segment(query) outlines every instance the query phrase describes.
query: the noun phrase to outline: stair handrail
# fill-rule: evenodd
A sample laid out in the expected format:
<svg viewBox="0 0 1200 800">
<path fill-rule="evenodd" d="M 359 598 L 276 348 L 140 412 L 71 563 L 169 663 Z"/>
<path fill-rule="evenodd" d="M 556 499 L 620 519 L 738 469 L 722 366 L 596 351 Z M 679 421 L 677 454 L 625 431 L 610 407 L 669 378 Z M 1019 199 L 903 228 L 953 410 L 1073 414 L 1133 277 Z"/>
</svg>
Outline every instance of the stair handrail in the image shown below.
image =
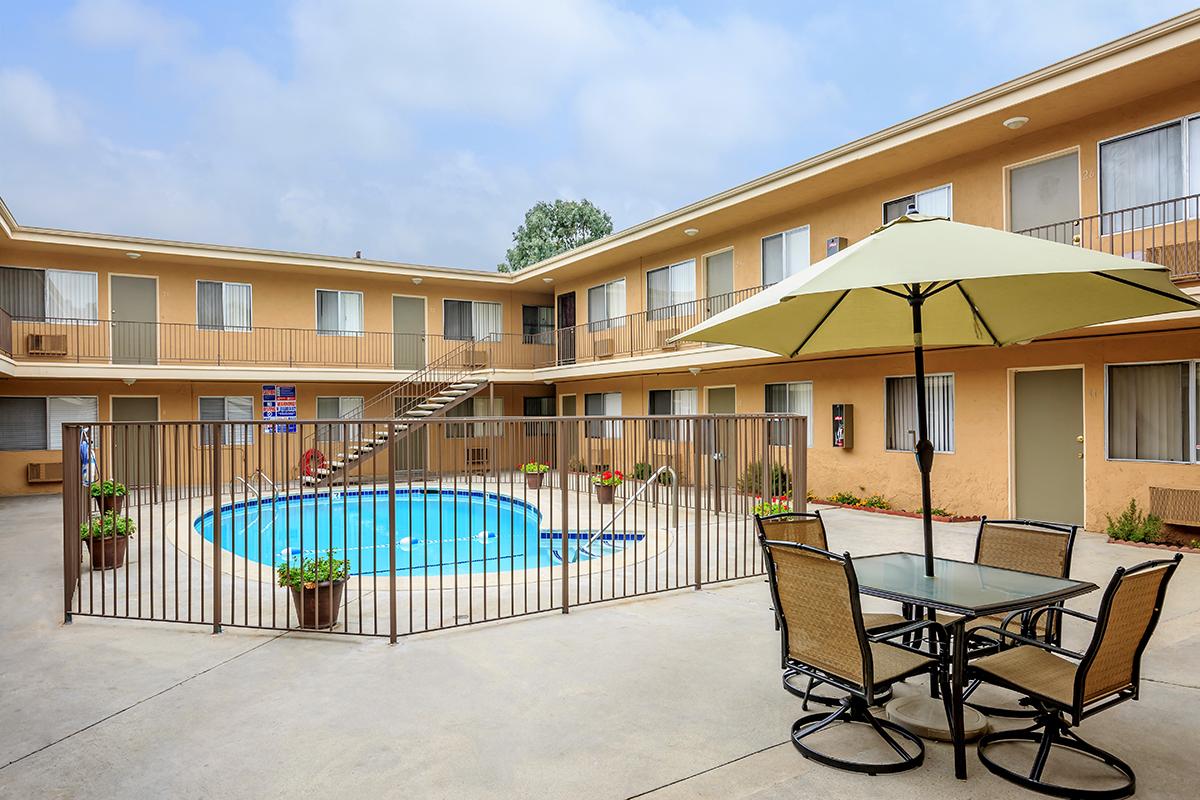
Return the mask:
<svg viewBox="0 0 1200 800">
<path fill-rule="evenodd" d="M 671 477 L 670 485 L 672 500 L 672 507 L 671 512 L 674 525 L 678 527 L 678 477 L 674 469 L 668 465 L 663 465 L 654 471 L 646 480 L 625 502 L 613 515 L 608 522 L 597 531 L 591 534 L 581 548 L 587 550 L 589 557 L 592 553 L 590 548 L 595 539 L 601 539 L 606 530 L 614 526 L 616 522 L 636 500 L 650 488 L 662 475 L 667 474 Z"/>
</svg>

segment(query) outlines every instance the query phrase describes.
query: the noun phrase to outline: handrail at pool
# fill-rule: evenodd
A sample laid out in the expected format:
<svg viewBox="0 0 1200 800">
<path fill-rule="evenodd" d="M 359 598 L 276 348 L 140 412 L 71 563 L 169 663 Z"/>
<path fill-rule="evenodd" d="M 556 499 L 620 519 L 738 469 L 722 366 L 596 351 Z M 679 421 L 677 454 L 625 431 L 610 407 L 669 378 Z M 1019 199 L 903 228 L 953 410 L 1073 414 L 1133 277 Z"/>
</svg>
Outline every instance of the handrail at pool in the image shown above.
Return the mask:
<svg viewBox="0 0 1200 800">
<path fill-rule="evenodd" d="M 591 544 L 598 539 L 602 539 L 604 532 L 614 526 L 616 522 L 637 499 L 665 474 L 671 476 L 671 491 L 672 503 L 671 507 L 672 517 L 672 527 L 678 529 L 678 492 L 677 487 L 678 477 L 674 469 L 667 465 L 663 465 L 654 471 L 646 480 L 642 486 L 637 489 L 613 515 L 611 519 L 596 532 L 591 535 L 582 547 L 591 555 Z"/>
</svg>

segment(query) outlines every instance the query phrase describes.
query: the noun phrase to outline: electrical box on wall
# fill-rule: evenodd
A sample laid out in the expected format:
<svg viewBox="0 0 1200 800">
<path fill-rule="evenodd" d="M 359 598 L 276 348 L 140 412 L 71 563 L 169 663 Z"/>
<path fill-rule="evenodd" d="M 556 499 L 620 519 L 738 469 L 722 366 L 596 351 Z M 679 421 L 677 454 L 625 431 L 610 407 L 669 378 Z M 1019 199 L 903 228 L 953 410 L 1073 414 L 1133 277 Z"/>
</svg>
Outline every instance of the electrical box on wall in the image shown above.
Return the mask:
<svg viewBox="0 0 1200 800">
<path fill-rule="evenodd" d="M 848 246 L 848 239 L 845 237 L 836 236 L 827 239 L 826 246 L 826 255 L 829 256 L 834 254 L 844 249 Z"/>
<path fill-rule="evenodd" d="M 833 448 L 851 449 L 853 445 L 853 404 L 832 404 L 833 428 Z"/>
</svg>

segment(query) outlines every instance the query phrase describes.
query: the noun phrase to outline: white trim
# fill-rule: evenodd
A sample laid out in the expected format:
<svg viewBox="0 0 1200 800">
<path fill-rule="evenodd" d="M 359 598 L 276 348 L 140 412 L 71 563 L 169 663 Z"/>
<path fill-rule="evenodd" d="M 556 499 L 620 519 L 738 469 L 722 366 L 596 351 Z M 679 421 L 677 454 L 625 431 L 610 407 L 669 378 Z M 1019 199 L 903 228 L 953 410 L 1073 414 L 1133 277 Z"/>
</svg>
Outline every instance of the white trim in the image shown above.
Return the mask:
<svg viewBox="0 0 1200 800">
<path fill-rule="evenodd" d="M 1108 462 L 1140 464 L 1144 463 L 1182 465 L 1200 465 L 1200 427 L 1197 422 L 1198 405 L 1200 407 L 1200 388 L 1197 384 L 1200 370 L 1200 359 L 1185 358 L 1138 361 L 1108 362 L 1102 363 L 1103 397 L 1103 413 L 1102 422 L 1104 434 L 1103 448 L 1104 460 Z M 1188 377 L 1188 397 L 1187 422 L 1189 435 L 1187 444 L 1189 459 L 1180 461 L 1157 459 L 1122 458 L 1112 457 L 1109 450 L 1110 394 L 1109 368 L 1115 366 L 1151 366 L 1161 364 L 1189 364 Z"/>
</svg>

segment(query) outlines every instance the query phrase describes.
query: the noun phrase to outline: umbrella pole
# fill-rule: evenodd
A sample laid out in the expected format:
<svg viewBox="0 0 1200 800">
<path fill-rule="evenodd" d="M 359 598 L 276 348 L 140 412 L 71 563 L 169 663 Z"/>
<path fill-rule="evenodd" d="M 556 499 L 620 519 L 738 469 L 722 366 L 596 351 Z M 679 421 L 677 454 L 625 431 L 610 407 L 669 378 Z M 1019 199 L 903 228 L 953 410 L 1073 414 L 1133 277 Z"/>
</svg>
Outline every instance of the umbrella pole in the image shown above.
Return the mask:
<svg viewBox="0 0 1200 800">
<path fill-rule="evenodd" d="M 909 301 L 912 309 L 918 436 L 916 447 L 916 456 L 921 478 L 922 518 L 926 577 L 933 577 L 934 573 L 930 475 L 933 461 L 933 447 L 928 438 L 928 416 L 922 329 L 922 306 L 924 298 L 917 284 L 910 289 Z"/>
</svg>

